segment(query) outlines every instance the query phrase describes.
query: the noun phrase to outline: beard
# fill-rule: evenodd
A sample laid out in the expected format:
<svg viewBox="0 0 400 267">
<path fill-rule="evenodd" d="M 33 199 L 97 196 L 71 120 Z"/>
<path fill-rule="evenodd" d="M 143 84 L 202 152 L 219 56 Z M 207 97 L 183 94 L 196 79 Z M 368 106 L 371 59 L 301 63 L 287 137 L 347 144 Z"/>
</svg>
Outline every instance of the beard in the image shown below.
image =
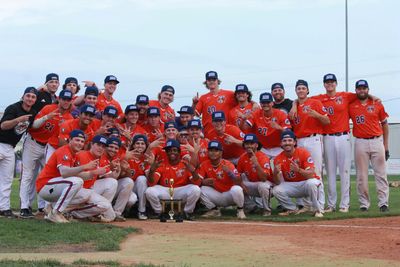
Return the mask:
<svg viewBox="0 0 400 267">
<path fill-rule="evenodd" d="M 367 94 L 363 94 L 361 95 L 357 94 L 358 99 L 361 100 L 366 100 L 367 99 L 369 95 Z"/>
</svg>

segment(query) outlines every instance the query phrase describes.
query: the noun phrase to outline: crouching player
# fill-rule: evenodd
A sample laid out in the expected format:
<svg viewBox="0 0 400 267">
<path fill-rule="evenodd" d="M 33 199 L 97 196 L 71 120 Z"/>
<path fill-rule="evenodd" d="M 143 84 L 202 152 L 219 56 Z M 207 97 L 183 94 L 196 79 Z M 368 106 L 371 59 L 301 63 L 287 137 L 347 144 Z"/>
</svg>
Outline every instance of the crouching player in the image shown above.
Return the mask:
<svg viewBox="0 0 400 267">
<path fill-rule="evenodd" d="M 321 180 L 316 174 L 313 160 L 310 154 L 306 149 L 296 147 L 296 138 L 294 133 L 290 130 L 286 130 L 281 133 L 281 145 L 283 150 L 274 160 L 274 182 L 278 185 L 273 188 L 273 193 L 276 198 L 287 211 L 278 214 L 280 215 L 299 214 L 296 205 L 292 202 L 291 198 L 311 197 L 312 207 L 315 212 L 315 217 L 323 217 L 323 207 L 320 202 L 320 200 L 323 196 L 323 188 Z"/>
</svg>

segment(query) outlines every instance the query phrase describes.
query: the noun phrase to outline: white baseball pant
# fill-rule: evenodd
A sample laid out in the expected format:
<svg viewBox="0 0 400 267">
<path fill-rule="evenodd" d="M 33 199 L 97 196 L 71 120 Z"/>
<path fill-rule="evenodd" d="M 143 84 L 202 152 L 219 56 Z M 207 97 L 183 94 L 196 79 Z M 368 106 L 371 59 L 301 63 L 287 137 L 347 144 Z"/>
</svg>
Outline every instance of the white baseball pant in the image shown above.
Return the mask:
<svg viewBox="0 0 400 267">
<path fill-rule="evenodd" d="M 0 169 L 1 173 L 0 180 L 0 210 L 10 210 L 10 198 L 12 183 L 14 175 L 15 159 L 15 154 L 13 146 L 5 143 L 0 143 Z"/>
<path fill-rule="evenodd" d="M 134 186 L 134 184 L 133 180 L 129 177 L 124 177 L 126 178 L 121 178 L 117 180 L 118 183 L 116 192 L 113 203 L 114 203 L 113 208 L 116 215 L 121 215 L 123 212 L 126 206 L 128 201 L 133 193 L 132 191 Z"/>
<path fill-rule="evenodd" d="M 89 189 L 85 189 L 81 189 L 86 192 L 89 191 L 90 195 L 89 199 L 83 204 L 71 210 L 71 214 L 76 218 L 80 218 L 80 219 L 99 215 L 103 216 L 105 222 L 112 222 L 115 218 L 115 214 L 111 204 L 106 198 L 98 194 L 93 190 Z"/>
<path fill-rule="evenodd" d="M 222 193 L 217 191 L 213 187 L 205 186 L 201 186 L 201 195 L 200 197 L 202 202 L 208 209 L 212 209 L 216 207 L 225 207 L 235 205 L 239 208 L 243 208 L 244 204 L 244 196 L 243 189 L 237 185 L 233 185 L 230 190 Z"/>
<path fill-rule="evenodd" d="M 127 204 L 127 208 L 129 209 L 138 201 L 139 201 L 138 206 L 138 211 L 144 213 L 146 210 L 146 198 L 145 193 L 148 187 L 147 183 L 147 179 L 146 176 L 138 176 L 135 181 L 134 184 L 133 191 L 131 195 Z"/>
<path fill-rule="evenodd" d="M 262 152 L 270 158 L 272 164 L 272 160 L 284 150 L 280 147 L 274 147 L 272 148 L 261 148 L 261 152 Z"/>
<path fill-rule="evenodd" d="M 243 181 L 243 183 L 246 187 L 248 191 L 248 194 L 244 194 L 245 199 L 244 203 L 246 209 L 246 203 L 251 203 L 249 196 L 250 197 L 256 197 L 261 198 L 262 206 L 264 210 L 271 211 L 270 200 L 272 196 L 272 183 L 268 181 L 262 182 L 257 182 Z"/>
<path fill-rule="evenodd" d="M 45 162 L 47 163 L 52 154 L 56 151 L 56 148 L 55 148 L 49 144 L 47 144 L 45 148 Z"/>
<path fill-rule="evenodd" d="M 174 188 L 174 199 L 182 199 L 185 203 L 184 212 L 188 213 L 192 213 L 199 198 L 201 193 L 199 186 L 193 184 L 189 184 L 181 187 Z M 156 213 L 161 213 L 162 209 L 161 202 L 160 204 L 160 199 L 170 199 L 169 187 L 165 187 L 160 185 L 154 185 L 156 186 L 148 187 L 145 193 L 147 199 Z"/>
</svg>

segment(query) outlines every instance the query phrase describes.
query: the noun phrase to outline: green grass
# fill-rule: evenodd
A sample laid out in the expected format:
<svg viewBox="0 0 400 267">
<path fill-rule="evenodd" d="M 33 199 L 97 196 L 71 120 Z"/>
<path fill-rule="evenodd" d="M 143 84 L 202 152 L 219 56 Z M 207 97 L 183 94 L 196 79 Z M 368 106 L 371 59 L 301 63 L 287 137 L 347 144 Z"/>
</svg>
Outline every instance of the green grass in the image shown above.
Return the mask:
<svg viewBox="0 0 400 267">
<path fill-rule="evenodd" d="M 131 265 L 123 265 L 118 262 L 114 261 L 96 261 L 96 262 L 84 260 L 79 260 L 75 261 L 70 264 L 61 263 L 60 261 L 48 259 L 49 260 L 28 260 L 30 261 L 22 260 L 0 260 L 0 266 L 15 267 L 68 267 L 87 266 L 87 267 L 91 266 L 114 267 L 129 267 L 127 266 L 136 267 L 154 267 L 161 266 L 163 265 L 143 264 L 142 263 Z"/>
</svg>

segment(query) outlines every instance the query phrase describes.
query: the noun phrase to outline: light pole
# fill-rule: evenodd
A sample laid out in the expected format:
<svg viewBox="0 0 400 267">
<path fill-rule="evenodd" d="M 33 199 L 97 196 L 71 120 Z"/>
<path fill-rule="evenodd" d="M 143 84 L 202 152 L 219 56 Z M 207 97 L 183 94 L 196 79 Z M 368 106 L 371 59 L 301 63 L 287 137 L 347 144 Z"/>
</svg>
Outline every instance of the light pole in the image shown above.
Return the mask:
<svg viewBox="0 0 400 267">
<path fill-rule="evenodd" d="M 345 80 L 346 78 L 345 84 L 346 88 L 345 88 L 347 93 L 349 88 L 348 86 L 349 84 L 348 75 L 348 4 L 347 6 L 348 2 L 349 1 L 345 0 Z"/>
</svg>

